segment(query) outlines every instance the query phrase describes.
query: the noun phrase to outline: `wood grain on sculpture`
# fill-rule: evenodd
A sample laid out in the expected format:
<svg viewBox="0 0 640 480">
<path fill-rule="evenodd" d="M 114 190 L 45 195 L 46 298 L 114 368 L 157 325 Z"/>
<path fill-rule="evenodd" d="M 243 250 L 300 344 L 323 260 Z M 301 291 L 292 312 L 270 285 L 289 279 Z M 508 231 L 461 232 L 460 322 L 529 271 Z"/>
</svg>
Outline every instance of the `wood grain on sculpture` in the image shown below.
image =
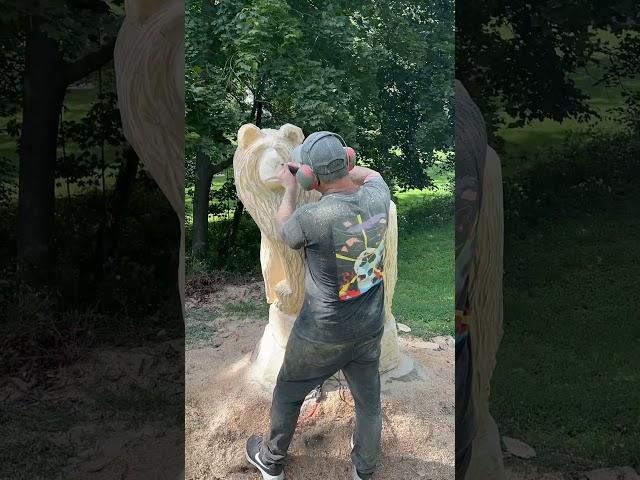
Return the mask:
<svg viewBox="0 0 640 480">
<path fill-rule="evenodd" d="M 472 361 L 472 396 L 475 415 L 476 431 L 472 446 L 471 459 L 466 475 L 465 480 L 505 480 L 505 476 L 499 430 L 489 410 L 490 384 L 496 362 L 496 355 L 502 337 L 503 315 L 503 243 L 504 223 L 502 179 L 500 158 L 492 148 L 486 145 L 486 136 L 483 130 L 481 134 L 466 140 L 481 144 L 472 147 L 486 149 L 482 178 L 481 199 L 475 229 L 475 252 L 470 273 L 471 294 L 469 316 L 464 320 L 468 322 L 471 339 Z M 456 100 L 474 104 L 463 85 L 456 80 Z"/>
<path fill-rule="evenodd" d="M 476 414 L 477 430 L 472 449 L 472 456 L 467 475 L 467 480 L 479 480 L 488 478 L 502 480 L 506 478 L 504 470 L 502 449 L 498 427 L 490 412 L 489 404 L 490 396 L 490 383 L 496 363 L 496 357 L 503 331 L 503 296 L 502 287 L 503 265 L 503 199 L 501 165 L 499 157 L 492 148 L 488 146 L 485 164 L 483 184 L 483 199 L 480 209 L 477 227 L 477 252 L 471 274 L 471 281 L 474 286 L 474 294 L 471 301 L 470 331 L 471 335 L 473 374 L 472 395 Z"/>
<path fill-rule="evenodd" d="M 286 345 L 291 329 L 304 300 L 304 266 L 302 252 L 289 248 L 279 237 L 276 221 L 276 216 L 284 191 L 276 179 L 276 174 L 282 163 L 290 161 L 291 150 L 304 141 L 303 131 L 298 127 L 287 123 L 278 129 L 261 129 L 252 124 L 245 124 L 238 131 L 238 145 L 234 158 L 234 177 L 238 196 L 261 231 L 260 261 L 265 285 L 266 299 L 270 306 L 268 323 L 253 358 L 253 377 L 263 384 L 273 384 L 281 366 Z M 396 323 L 391 311 L 392 301 L 397 275 L 397 218 L 395 206 L 392 201 L 389 216 L 388 228 L 385 237 L 384 267 L 385 275 L 385 329 L 382 342 L 380 369 L 382 373 L 392 370 L 398 365 L 399 352 Z M 320 200 L 319 192 L 298 190 L 298 206 Z"/>
<path fill-rule="evenodd" d="M 184 305 L 184 122 L 184 15 L 184 2 L 177 0 L 125 0 L 125 17 L 117 38 L 114 55 L 118 103 L 125 137 L 170 203 L 179 220 L 181 232 L 179 256 L 178 283 L 182 305 Z"/>
<path fill-rule="evenodd" d="M 180 0 L 125 0 L 125 18 L 118 34 L 114 52 L 114 63 L 118 102 L 124 135 L 145 167 L 170 203 L 177 216 L 181 230 L 177 278 L 181 303 L 184 314 L 185 259 L 184 204 L 184 123 L 179 119 L 184 119 L 184 2 Z M 175 476 L 179 480 L 184 480 L 185 476 L 182 461 L 177 461 L 174 467 L 178 472 L 164 471 L 163 476 Z M 166 455 L 172 456 L 176 446 L 172 446 Z"/>
</svg>

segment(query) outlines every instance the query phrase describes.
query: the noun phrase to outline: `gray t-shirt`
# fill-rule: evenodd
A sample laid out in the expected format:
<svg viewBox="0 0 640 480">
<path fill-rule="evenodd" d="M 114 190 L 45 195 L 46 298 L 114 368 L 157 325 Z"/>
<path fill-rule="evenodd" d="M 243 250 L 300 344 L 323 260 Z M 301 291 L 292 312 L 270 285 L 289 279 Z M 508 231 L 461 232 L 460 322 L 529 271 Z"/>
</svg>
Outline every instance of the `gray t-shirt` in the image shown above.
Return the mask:
<svg viewBox="0 0 640 480">
<path fill-rule="evenodd" d="M 382 329 L 384 321 L 384 297 L 383 274 L 384 236 L 386 231 L 390 205 L 390 191 L 382 178 L 376 176 L 368 181 L 354 194 L 333 193 L 324 195 L 319 202 L 305 205 L 297 209 L 282 228 L 281 233 L 286 244 L 293 249 L 304 248 L 305 260 L 305 297 L 302 309 L 294 325 L 295 332 L 308 340 L 325 343 L 334 343 L 354 341 L 376 334 Z"/>
</svg>

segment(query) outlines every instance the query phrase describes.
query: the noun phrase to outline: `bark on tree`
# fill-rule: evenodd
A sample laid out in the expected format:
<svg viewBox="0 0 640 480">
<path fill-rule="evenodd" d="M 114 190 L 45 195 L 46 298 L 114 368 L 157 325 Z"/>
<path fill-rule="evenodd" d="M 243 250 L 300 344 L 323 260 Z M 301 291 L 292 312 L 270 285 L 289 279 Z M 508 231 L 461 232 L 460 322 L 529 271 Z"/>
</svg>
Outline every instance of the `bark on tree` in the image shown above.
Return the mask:
<svg viewBox="0 0 640 480">
<path fill-rule="evenodd" d="M 233 156 L 225 161 L 218 164 L 211 164 L 205 153 L 200 150 L 196 156 L 196 173 L 194 194 L 192 250 L 194 257 L 201 258 L 205 256 L 208 249 L 208 224 L 209 200 L 213 176 L 231 166 L 233 161 Z"/>
<path fill-rule="evenodd" d="M 196 155 L 196 171 L 193 212 L 193 224 L 192 251 L 195 258 L 203 258 L 206 254 L 208 243 L 208 227 L 209 199 L 213 174 L 213 166 L 203 151 L 199 150 Z"/>
<path fill-rule="evenodd" d="M 173 324 L 183 330 L 183 300 L 180 293 L 180 287 L 179 276 L 174 274 L 179 271 L 180 257 L 178 248 L 172 248 L 169 255 L 168 262 L 169 273 L 171 280 L 170 284 L 166 291 L 165 295 L 166 299 L 161 311 L 166 318 L 171 318 L 179 320 Z M 181 220 L 175 215 L 174 222 L 174 229 L 169 234 L 172 239 L 171 245 L 180 245 L 181 227 Z"/>
<path fill-rule="evenodd" d="M 41 20 L 34 18 L 26 32 L 22 115 L 23 121 L 20 142 L 20 153 L 18 201 L 17 252 L 18 274 L 23 282 L 36 286 L 42 285 L 49 279 L 54 260 L 55 168 L 60 113 L 67 85 L 84 77 L 112 59 L 115 39 L 97 50 L 72 63 L 65 63 L 57 42 L 43 32 Z"/>
<path fill-rule="evenodd" d="M 237 234 L 244 209 L 244 206 L 238 198 L 234 214 L 232 224 L 230 228 L 226 243 L 225 251 L 228 252 L 231 246 L 235 244 Z"/>
<path fill-rule="evenodd" d="M 18 273 L 21 279 L 33 285 L 38 285 L 44 282 L 49 276 L 53 261 L 53 238 L 55 199 L 55 175 L 56 145 L 60 113 L 66 87 L 64 79 L 64 63 L 56 42 L 40 31 L 36 20 L 27 32 L 23 94 L 23 122 L 20 141 L 19 187 L 18 208 L 17 249 Z"/>
<path fill-rule="evenodd" d="M 132 147 L 128 148 L 126 156 L 123 160 L 117 176 L 110 209 L 106 214 L 99 229 L 97 237 L 97 244 L 94 259 L 94 270 L 98 277 L 102 275 L 108 266 L 113 263 L 113 260 L 116 255 L 126 207 L 131 194 L 132 187 L 138 171 L 139 159 Z"/>
</svg>

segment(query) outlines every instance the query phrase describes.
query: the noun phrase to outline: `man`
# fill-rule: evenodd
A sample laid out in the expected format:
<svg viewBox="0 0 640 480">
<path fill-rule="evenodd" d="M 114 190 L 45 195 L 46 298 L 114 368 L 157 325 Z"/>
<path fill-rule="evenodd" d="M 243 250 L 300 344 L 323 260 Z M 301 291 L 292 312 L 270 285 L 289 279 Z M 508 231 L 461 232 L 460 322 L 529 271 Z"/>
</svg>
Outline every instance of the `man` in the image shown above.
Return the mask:
<svg viewBox="0 0 640 480">
<path fill-rule="evenodd" d="M 264 437 L 254 435 L 247 440 L 246 458 L 261 471 L 264 480 L 284 480 L 283 465 L 304 399 L 311 391 L 341 369 L 355 400 L 356 426 L 352 441 L 353 480 L 368 480 L 376 468 L 382 426 L 380 398 L 380 380 L 378 371 L 384 316 L 383 264 L 384 238 L 390 206 L 390 191 L 381 176 L 371 169 L 356 166 L 350 169 L 348 150 L 340 137 L 329 132 L 315 132 L 292 152 L 295 163 L 282 166 L 278 178 L 285 191 L 277 216 L 283 241 L 292 249 L 304 249 L 306 274 L 304 304 L 291 332 L 284 359 L 273 394 L 270 428 Z M 298 183 L 289 166 L 313 171 L 315 188 L 323 194 L 319 202 L 296 208 Z"/>
</svg>

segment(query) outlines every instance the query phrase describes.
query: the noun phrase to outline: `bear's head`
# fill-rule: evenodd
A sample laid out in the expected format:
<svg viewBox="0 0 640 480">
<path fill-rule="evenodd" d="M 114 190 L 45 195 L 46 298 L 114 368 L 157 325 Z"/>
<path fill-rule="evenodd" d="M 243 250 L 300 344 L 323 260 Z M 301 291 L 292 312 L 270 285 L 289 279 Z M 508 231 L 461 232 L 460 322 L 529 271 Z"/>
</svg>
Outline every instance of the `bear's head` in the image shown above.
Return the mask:
<svg viewBox="0 0 640 480">
<path fill-rule="evenodd" d="M 285 124 L 277 130 L 273 129 L 261 129 L 252 124 L 245 124 L 238 131 L 238 145 L 234 162 L 234 172 L 240 169 L 245 171 L 245 175 L 249 175 L 252 181 L 259 182 L 262 186 L 254 185 L 255 189 L 263 187 L 276 191 L 282 189 L 276 178 L 277 173 L 283 163 L 291 162 L 291 152 L 295 146 L 300 145 L 304 139 L 304 134 L 299 127 L 289 124 Z M 242 161 L 236 161 L 241 157 Z"/>
<path fill-rule="evenodd" d="M 284 189 L 276 178 L 277 174 L 283 163 L 291 162 L 291 153 L 294 148 L 302 143 L 304 139 L 304 134 L 300 128 L 291 124 L 286 124 L 278 129 L 261 129 L 252 124 L 245 124 L 238 130 L 237 147 L 233 162 L 235 183 L 238 196 L 263 233 L 274 238 L 278 238 L 275 226 L 275 216 L 281 200 Z M 317 200 L 320 196 L 318 192 L 309 192 L 299 189 L 298 194 L 298 205 Z"/>
</svg>

